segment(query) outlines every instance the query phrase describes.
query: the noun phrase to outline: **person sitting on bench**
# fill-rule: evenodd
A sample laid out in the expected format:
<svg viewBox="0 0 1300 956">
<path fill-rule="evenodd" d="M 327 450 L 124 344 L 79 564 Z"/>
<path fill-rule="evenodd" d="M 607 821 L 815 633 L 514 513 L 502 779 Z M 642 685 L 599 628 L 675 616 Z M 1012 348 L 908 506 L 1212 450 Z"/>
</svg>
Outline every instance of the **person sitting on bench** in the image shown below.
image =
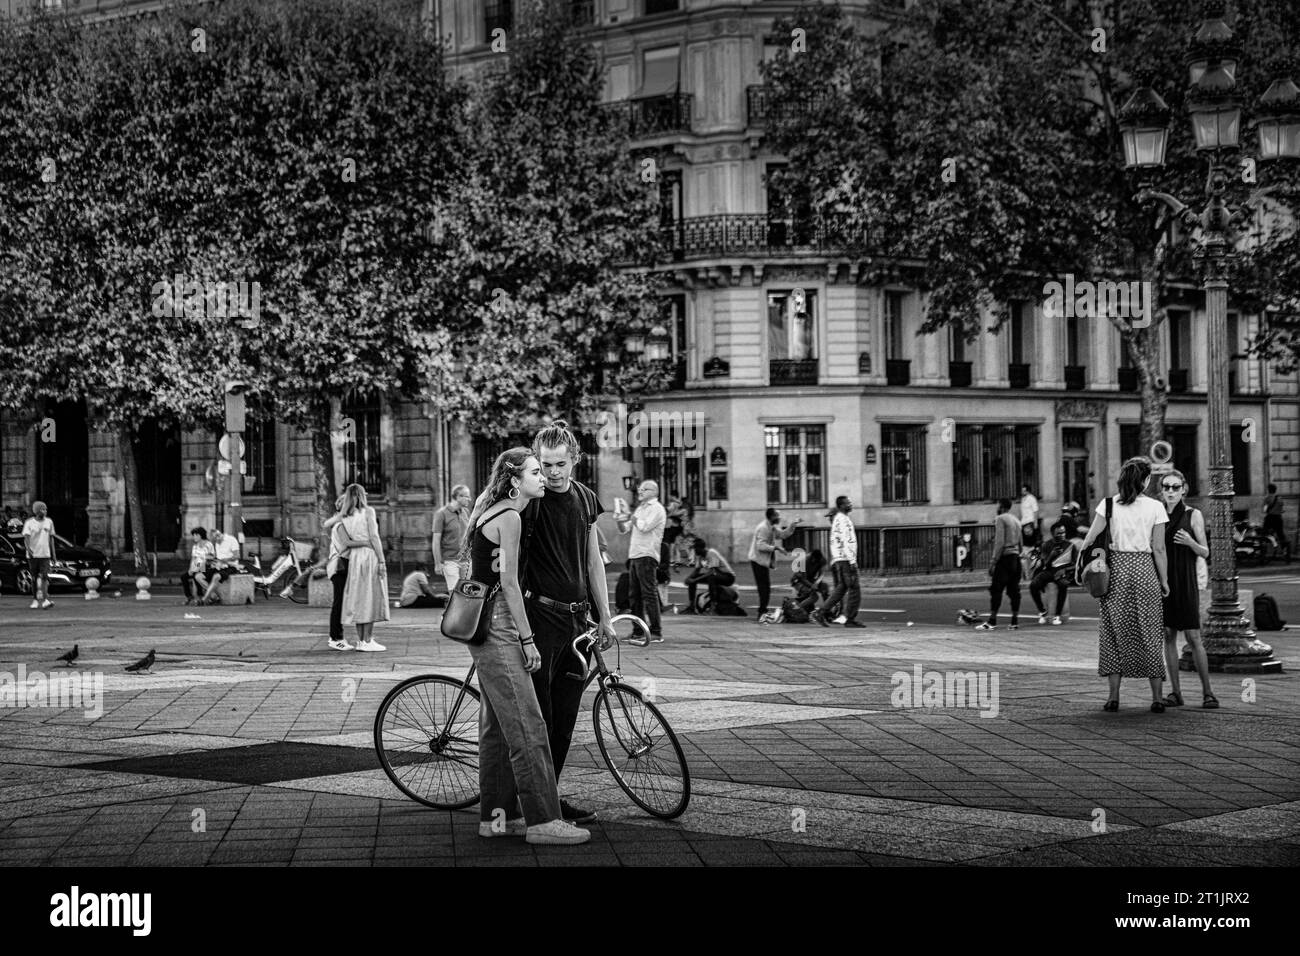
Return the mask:
<svg viewBox="0 0 1300 956">
<path fill-rule="evenodd" d="M 202 601 L 208 604 L 216 603 L 221 599 L 216 594 L 219 584 L 234 575 L 248 573 L 240 561 L 240 545 L 236 538 L 214 529 L 211 534 L 211 540 L 216 556 L 210 561 L 209 568 L 210 583 Z"/>
</svg>

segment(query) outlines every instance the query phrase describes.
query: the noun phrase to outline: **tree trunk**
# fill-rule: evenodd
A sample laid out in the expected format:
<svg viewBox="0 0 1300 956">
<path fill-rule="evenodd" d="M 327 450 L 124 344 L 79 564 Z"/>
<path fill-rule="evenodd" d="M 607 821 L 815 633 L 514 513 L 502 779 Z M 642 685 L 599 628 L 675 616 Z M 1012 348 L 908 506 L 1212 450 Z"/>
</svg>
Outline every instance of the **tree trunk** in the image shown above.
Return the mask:
<svg viewBox="0 0 1300 956">
<path fill-rule="evenodd" d="M 1141 415 L 1139 431 L 1139 455 L 1149 456 L 1152 443 L 1165 439 L 1165 418 L 1168 400 L 1167 369 L 1161 367 L 1158 330 L 1166 319 L 1167 312 L 1161 301 L 1164 286 L 1154 257 L 1146 257 L 1142 263 L 1141 275 L 1145 288 L 1150 290 L 1152 320 L 1150 327 L 1134 329 L 1128 343 L 1130 354 L 1138 374 Z"/>
<path fill-rule="evenodd" d="M 131 525 L 133 560 L 134 567 L 137 572 L 145 570 L 147 566 L 145 558 L 146 543 L 143 516 L 140 502 L 138 470 L 132 433 L 128 426 L 122 425 L 117 430 L 117 437 L 123 472 L 123 477 L 128 519 Z"/>
<path fill-rule="evenodd" d="M 316 495 L 316 510 L 318 517 L 318 537 L 319 553 L 322 558 L 328 555 L 329 549 L 328 535 L 320 529 L 324 522 L 335 513 L 335 503 L 338 496 L 334 465 L 333 437 L 330 429 L 331 415 L 330 406 L 318 407 L 311 426 L 312 458 L 314 486 Z"/>
</svg>

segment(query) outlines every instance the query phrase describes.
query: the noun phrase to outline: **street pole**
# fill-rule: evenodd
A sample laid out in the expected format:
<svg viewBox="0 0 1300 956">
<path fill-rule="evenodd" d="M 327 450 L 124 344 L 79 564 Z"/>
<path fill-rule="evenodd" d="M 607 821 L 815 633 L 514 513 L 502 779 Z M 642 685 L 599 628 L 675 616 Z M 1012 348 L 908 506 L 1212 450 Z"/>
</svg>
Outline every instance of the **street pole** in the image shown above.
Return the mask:
<svg viewBox="0 0 1300 956">
<path fill-rule="evenodd" d="M 1228 280 L 1226 266 L 1231 255 L 1232 215 L 1222 199 L 1228 173 L 1221 163 L 1214 161 L 1207 186 L 1210 201 L 1201 217 L 1202 239 L 1192 258 L 1203 269 L 1208 341 L 1208 418 L 1210 437 L 1210 491 L 1209 520 L 1211 601 L 1203 627 L 1204 647 L 1211 671 L 1230 673 L 1265 673 L 1281 671 L 1281 662 L 1273 658 L 1271 646 L 1260 641 L 1239 598 L 1233 532 L 1234 477 L 1232 468 L 1228 368 L 1231 355 L 1227 331 Z M 1180 669 L 1195 670 L 1190 643 L 1180 661 Z"/>
<path fill-rule="evenodd" d="M 225 517 L 224 533 L 231 536 L 239 543 L 242 530 L 242 493 L 241 452 L 242 434 L 245 429 L 245 386 L 243 382 L 231 381 L 226 384 L 225 404 L 226 408 L 225 424 L 227 432 L 231 470 L 229 477 L 228 506 Z M 242 542 L 240 552 L 242 557 Z"/>
</svg>

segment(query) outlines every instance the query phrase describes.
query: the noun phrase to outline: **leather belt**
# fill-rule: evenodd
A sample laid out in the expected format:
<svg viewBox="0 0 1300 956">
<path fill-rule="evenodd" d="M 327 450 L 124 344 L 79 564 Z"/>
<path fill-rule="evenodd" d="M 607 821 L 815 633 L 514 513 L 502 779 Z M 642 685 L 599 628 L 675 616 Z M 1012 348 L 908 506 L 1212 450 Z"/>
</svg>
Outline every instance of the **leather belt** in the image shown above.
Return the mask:
<svg viewBox="0 0 1300 956">
<path fill-rule="evenodd" d="M 589 609 L 589 601 L 575 602 L 560 602 L 530 591 L 524 591 L 524 598 L 533 600 L 545 607 L 570 614 L 577 614 Z"/>
</svg>

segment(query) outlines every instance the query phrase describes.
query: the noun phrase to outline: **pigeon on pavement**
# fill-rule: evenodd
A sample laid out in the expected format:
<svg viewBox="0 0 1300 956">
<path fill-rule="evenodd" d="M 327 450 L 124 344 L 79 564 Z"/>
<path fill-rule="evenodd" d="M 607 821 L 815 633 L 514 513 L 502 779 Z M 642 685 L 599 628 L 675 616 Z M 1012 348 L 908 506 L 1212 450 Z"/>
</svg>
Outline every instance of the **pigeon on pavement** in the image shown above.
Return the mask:
<svg viewBox="0 0 1300 956">
<path fill-rule="evenodd" d="M 75 643 L 72 650 L 61 656 L 56 660 L 66 662 L 67 666 L 72 666 L 75 662 L 79 655 L 79 646 Z"/>
<path fill-rule="evenodd" d="M 155 650 L 151 649 L 149 653 L 142 659 L 133 664 L 125 666 L 125 670 L 129 672 L 138 672 L 142 670 L 149 671 L 155 661 Z"/>
</svg>

